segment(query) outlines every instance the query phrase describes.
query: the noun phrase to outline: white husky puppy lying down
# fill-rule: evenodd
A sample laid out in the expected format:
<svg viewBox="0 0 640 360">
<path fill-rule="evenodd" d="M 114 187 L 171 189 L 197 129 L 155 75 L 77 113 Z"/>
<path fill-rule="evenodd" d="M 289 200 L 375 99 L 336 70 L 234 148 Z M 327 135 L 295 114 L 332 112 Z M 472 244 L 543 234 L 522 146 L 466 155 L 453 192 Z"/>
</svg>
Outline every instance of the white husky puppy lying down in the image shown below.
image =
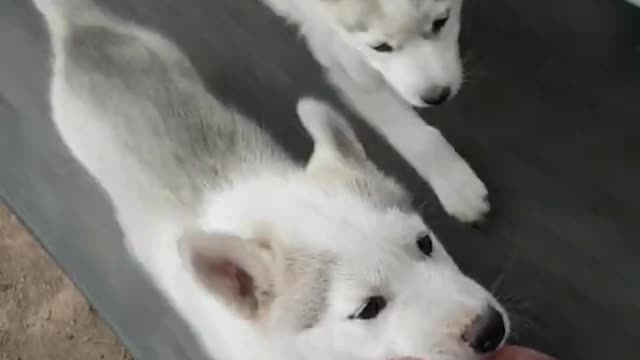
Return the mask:
<svg viewBox="0 0 640 360">
<path fill-rule="evenodd" d="M 455 95 L 460 88 L 463 78 L 463 74 L 458 45 L 462 0 L 261 0 L 278 14 L 297 24 L 307 40 L 311 50 L 319 61 L 328 67 L 339 66 L 353 79 L 364 85 L 374 85 L 380 76 L 407 102 L 418 107 L 439 105 Z"/>
<path fill-rule="evenodd" d="M 309 98 L 300 101 L 297 113 L 316 144 L 313 155 L 304 166 L 295 162 L 264 132 L 241 114 L 225 108 L 207 92 L 194 68 L 178 48 L 156 33 L 104 13 L 88 0 L 33 0 L 48 24 L 53 52 L 51 95 L 52 116 L 59 132 L 75 157 L 84 165 L 110 195 L 129 250 L 192 328 L 208 355 L 218 360 L 329 360 L 474 360 L 501 347 L 510 330 L 506 313 L 490 293 L 460 271 L 423 219 L 411 206 L 410 198 L 403 188 L 375 167 L 345 120 L 325 104 Z"/>
</svg>

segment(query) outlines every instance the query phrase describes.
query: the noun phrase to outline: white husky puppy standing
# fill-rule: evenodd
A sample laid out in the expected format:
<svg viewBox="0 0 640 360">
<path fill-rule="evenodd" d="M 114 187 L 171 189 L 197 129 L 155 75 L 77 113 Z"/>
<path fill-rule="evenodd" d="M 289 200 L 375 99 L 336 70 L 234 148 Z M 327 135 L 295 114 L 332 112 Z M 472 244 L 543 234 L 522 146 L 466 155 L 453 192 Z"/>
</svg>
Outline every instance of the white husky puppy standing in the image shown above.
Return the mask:
<svg viewBox="0 0 640 360">
<path fill-rule="evenodd" d="M 88 0 L 33 0 L 49 26 L 53 55 L 51 98 L 53 119 L 69 149 L 109 193 L 125 236 L 128 249 L 194 330 L 201 344 L 213 358 L 223 360 L 269 359 L 274 360 L 472 360 L 498 349 L 509 332 L 509 322 L 500 304 L 483 288 L 463 274 L 412 206 L 406 191 L 372 164 L 348 124 L 327 106 L 313 99 L 300 100 L 297 112 L 315 144 L 314 153 L 306 165 L 295 163 L 268 135 L 241 114 L 225 108 L 207 92 L 195 70 L 178 48 L 160 35 L 105 13 Z"/>
<path fill-rule="evenodd" d="M 462 0 L 260 0 L 280 15 L 298 26 L 315 58 L 327 69 L 331 80 L 344 94 L 365 120 L 378 130 L 432 187 L 447 212 L 460 220 L 467 222 L 479 220 L 489 211 L 488 193 L 484 184 L 438 130 L 424 123 L 408 104 L 418 107 L 438 105 L 453 97 L 461 87 L 463 72 L 458 43 L 460 28 Z"/>
</svg>

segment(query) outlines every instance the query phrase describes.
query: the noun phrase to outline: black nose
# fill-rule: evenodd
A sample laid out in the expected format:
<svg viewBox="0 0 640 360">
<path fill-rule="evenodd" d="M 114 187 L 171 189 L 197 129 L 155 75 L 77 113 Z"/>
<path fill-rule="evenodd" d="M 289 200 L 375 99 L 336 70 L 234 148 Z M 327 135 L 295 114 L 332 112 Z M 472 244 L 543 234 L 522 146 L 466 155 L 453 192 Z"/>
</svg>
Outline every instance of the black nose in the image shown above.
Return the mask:
<svg viewBox="0 0 640 360">
<path fill-rule="evenodd" d="M 434 87 L 421 96 L 421 100 L 426 104 L 433 106 L 439 105 L 443 103 L 448 100 L 451 94 L 451 89 L 448 87 Z"/>
<path fill-rule="evenodd" d="M 506 334 L 505 321 L 502 315 L 494 307 L 490 307 L 477 316 L 463 333 L 462 338 L 476 352 L 482 354 L 495 351 L 504 340 Z"/>
</svg>

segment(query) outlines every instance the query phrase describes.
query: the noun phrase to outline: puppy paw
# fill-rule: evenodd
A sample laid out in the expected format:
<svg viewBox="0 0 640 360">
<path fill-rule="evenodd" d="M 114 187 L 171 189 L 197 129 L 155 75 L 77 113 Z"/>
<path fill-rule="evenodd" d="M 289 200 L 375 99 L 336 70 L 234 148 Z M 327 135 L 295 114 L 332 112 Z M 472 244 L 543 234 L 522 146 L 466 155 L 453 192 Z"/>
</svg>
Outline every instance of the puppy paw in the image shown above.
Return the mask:
<svg viewBox="0 0 640 360">
<path fill-rule="evenodd" d="M 485 215 L 489 212 L 490 207 L 487 188 L 465 161 L 461 159 L 448 165 L 446 169 L 441 169 L 436 176 L 432 177 L 430 183 L 443 206 L 446 212 L 461 221 L 467 223 L 477 222 L 483 220 Z"/>
</svg>

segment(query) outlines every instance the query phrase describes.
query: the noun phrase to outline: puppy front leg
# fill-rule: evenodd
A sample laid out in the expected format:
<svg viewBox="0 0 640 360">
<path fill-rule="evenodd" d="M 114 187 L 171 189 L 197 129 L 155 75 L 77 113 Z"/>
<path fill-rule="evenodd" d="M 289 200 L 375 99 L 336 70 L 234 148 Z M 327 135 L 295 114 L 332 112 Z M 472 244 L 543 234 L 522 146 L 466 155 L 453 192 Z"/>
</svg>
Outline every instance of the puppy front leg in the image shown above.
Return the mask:
<svg viewBox="0 0 640 360">
<path fill-rule="evenodd" d="M 486 187 L 467 163 L 444 138 L 439 130 L 425 123 L 412 108 L 403 101 L 389 88 L 383 85 L 372 91 L 364 90 L 339 71 L 333 68 L 328 74 L 330 80 L 343 94 L 354 109 L 391 144 L 432 187 L 447 212 L 461 221 L 470 222 L 480 220 L 489 211 L 488 194 Z"/>
<path fill-rule="evenodd" d="M 307 25 L 303 30 L 309 49 L 316 60 L 324 67 L 329 70 L 339 68 L 363 89 L 374 89 L 381 85 L 384 81 L 381 75 L 367 63 L 364 60 L 356 51 L 345 43 L 332 29 L 328 28 L 324 25 L 320 26 Z"/>
<path fill-rule="evenodd" d="M 366 63 L 362 56 L 353 49 L 345 44 L 342 40 L 337 40 L 333 45 L 333 52 L 338 59 L 343 68 L 348 73 L 349 77 L 355 81 L 363 90 L 372 90 L 382 86 L 384 86 L 384 80 L 379 72 Z"/>
</svg>

